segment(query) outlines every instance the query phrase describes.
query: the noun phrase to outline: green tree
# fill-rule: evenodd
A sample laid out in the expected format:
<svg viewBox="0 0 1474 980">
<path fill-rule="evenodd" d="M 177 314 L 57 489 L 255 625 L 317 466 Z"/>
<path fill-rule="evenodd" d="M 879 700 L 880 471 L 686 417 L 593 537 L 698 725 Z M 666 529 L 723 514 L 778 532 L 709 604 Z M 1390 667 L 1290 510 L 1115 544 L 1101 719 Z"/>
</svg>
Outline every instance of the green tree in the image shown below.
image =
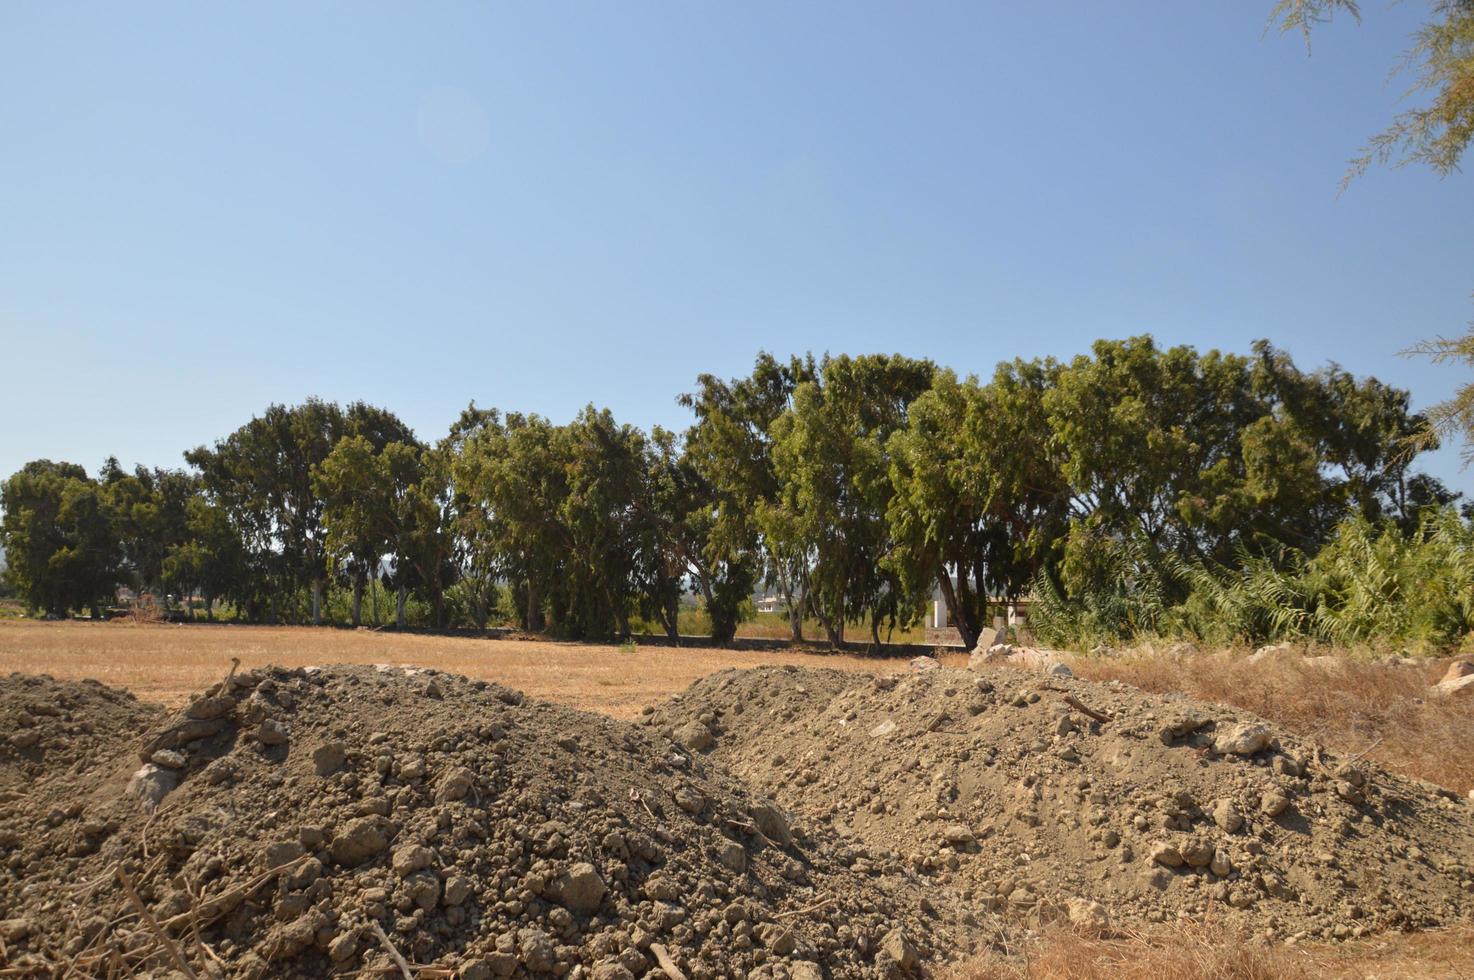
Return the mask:
<svg viewBox="0 0 1474 980">
<path fill-rule="evenodd" d="M 727 381 L 705 373 L 697 378 L 697 391 L 680 396 L 679 402 L 692 410 L 697 419 L 685 434 L 684 447 L 687 464 L 708 489 L 711 499 L 711 526 L 707 532 L 707 562 L 733 569 L 724 602 L 739 604 L 747 596 L 731 597 L 747 568 L 760 561 L 767 584 L 778 588 L 788 606 L 792 639 L 801 641 L 807 559 L 801 548 L 787 546 L 796 537 L 788 531 L 791 520 L 780 499 L 780 485 L 772 454 L 774 423 L 790 409 L 794 389 L 815 377 L 817 369 L 812 356 L 781 362 L 764 351 L 756 359 L 751 375 Z"/>
<path fill-rule="evenodd" d="M 4 512 L 0 535 L 7 555 L 10 582 L 31 607 L 60 617 L 73 609 L 90 608 L 94 616 L 100 616 L 102 604 L 121 581 L 123 556 L 107 493 L 79 465 L 39 460 L 27 464 L 0 486 L 0 505 Z"/>
<path fill-rule="evenodd" d="M 868 617 L 873 642 L 878 643 L 881 622 L 908 625 L 919 609 L 920 595 L 905 589 L 901 578 L 883 560 L 892 548 L 886 514 L 892 492 L 886 446 L 892 434 L 905 427 L 909 405 L 930 385 L 933 363 L 892 355 L 825 358 L 817 378 L 795 387 L 791 408 L 772 425 L 774 469 L 779 479 L 777 518 L 767 529 L 769 538 L 789 553 L 803 555 L 807 563 L 807 607 L 823 625 L 832 645 L 842 642 L 847 620 Z"/>
<path fill-rule="evenodd" d="M 241 537 L 224 508 L 198 494 L 188 499 L 185 510 L 185 532 L 183 540 L 171 546 L 163 564 L 164 581 L 183 595 L 198 591 L 203 599 L 207 619 L 214 620 L 214 603 L 223 597 L 235 600 L 238 610 L 252 590 L 247 559 Z"/>
</svg>

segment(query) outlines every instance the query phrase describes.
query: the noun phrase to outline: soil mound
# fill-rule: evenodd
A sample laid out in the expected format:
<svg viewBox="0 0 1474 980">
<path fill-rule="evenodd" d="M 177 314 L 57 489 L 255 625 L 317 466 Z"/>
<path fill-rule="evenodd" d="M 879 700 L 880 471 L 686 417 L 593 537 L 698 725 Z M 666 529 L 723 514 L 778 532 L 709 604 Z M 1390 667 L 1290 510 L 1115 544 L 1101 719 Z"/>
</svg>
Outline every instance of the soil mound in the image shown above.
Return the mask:
<svg viewBox="0 0 1474 980">
<path fill-rule="evenodd" d="M 1377 930 L 1449 924 L 1474 912 L 1474 807 L 1446 791 L 1353 759 L 1337 759 L 1245 712 L 1075 679 L 1062 667 L 1046 675 L 998 668 L 940 669 L 933 663 L 906 676 L 880 677 L 790 667 L 721 671 L 641 719 L 715 762 L 855 848 L 900 850 L 910 868 L 933 878 L 936 894 L 1025 925 L 1060 916 L 1086 927 L 1188 917 L 1215 919 L 1267 938 L 1360 936 Z"/>
<path fill-rule="evenodd" d="M 8 748 L 0 750 L 0 967 L 80 975 L 194 974 L 233 977 L 368 975 L 490 977 L 557 976 L 611 980 L 640 976 L 862 977 L 909 969 L 939 952 L 966 953 L 959 926 L 925 899 L 926 880 L 901 866 L 900 854 L 872 856 L 863 866 L 850 850 L 808 834 L 783 811 L 658 731 L 523 698 L 501 686 L 430 672 L 359 666 L 234 674 L 170 718 L 103 687 L 12 677 L 0 685 L 0 711 L 33 722 L 12 726 Z M 16 731 L 42 734 L 29 744 L 16 745 Z M 50 801 L 69 791 L 73 803 L 57 810 Z"/>
</svg>

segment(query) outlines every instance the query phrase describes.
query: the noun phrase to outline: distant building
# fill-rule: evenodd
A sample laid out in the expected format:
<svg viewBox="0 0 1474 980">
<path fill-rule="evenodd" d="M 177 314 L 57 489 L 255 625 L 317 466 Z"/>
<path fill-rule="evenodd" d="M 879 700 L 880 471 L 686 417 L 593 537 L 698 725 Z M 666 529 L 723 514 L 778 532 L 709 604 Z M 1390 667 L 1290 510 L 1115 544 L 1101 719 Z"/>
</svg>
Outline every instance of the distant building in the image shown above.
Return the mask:
<svg viewBox="0 0 1474 980">
<path fill-rule="evenodd" d="M 777 613 L 783 611 L 784 605 L 781 597 L 774 595 L 757 595 L 753 600 L 756 613 Z"/>
</svg>

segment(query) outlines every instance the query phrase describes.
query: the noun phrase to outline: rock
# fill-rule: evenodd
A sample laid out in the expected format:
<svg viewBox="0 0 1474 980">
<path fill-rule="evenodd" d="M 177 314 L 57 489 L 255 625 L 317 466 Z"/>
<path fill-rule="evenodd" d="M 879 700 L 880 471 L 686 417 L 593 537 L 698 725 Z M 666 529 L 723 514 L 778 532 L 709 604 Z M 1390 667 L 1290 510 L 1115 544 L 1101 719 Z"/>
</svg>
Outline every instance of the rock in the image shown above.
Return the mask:
<svg viewBox="0 0 1474 980">
<path fill-rule="evenodd" d="M 522 965 L 531 973 L 551 971 L 555 961 L 555 946 L 548 934 L 537 928 L 523 928 L 517 932 L 517 948 Z"/>
<path fill-rule="evenodd" d="M 1474 661 L 1464 660 L 1452 662 L 1441 679 L 1441 682 L 1453 681 L 1466 676 L 1474 676 Z"/>
<path fill-rule="evenodd" d="M 1074 677 L 1073 673 L 1069 666 L 1063 663 L 1056 663 L 1049 667 L 1046 673 L 1052 676 L 1063 677 Z"/>
<path fill-rule="evenodd" d="M 1148 853 L 1149 862 L 1162 865 L 1171 868 L 1181 867 L 1184 863 L 1183 855 L 1176 846 L 1163 842 L 1159 842 L 1152 847 Z"/>
<path fill-rule="evenodd" d="M 1213 845 L 1202 839 L 1196 838 L 1184 844 L 1180 849 L 1180 853 L 1183 863 L 1190 867 L 1207 867 L 1211 862 L 1215 852 Z"/>
<path fill-rule="evenodd" d="M 358 954 L 359 938 L 356 933 L 342 933 L 333 939 L 328 946 L 328 955 L 330 960 L 335 963 L 344 963 Z"/>
<path fill-rule="evenodd" d="M 1104 907 L 1098 901 L 1077 897 L 1067 899 L 1066 906 L 1068 919 L 1075 928 L 1087 933 L 1097 934 L 1106 930 L 1109 925 L 1109 917 Z"/>
<path fill-rule="evenodd" d="M 870 729 L 869 734 L 872 738 L 884 738 L 896 732 L 898 727 L 895 721 L 891 719 L 886 719 Z"/>
<path fill-rule="evenodd" d="M 913 672 L 918 673 L 927 672 L 940 669 L 941 665 L 939 661 L 933 657 L 924 655 L 913 658 L 909 663 L 909 669 Z"/>
<path fill-rule="evenodd" d="M 381 854 L 388 846 L 387 826 L 389 822 L 383 817 L 376 814 L 355 818 L 349 821 L 335 834 L 330 847 L 330 852 L 335 862 L 346 867 L 356 867 Z"/>
<path fill-rule="evenodd" d="M 417 907 L 427 912 L 434 910 L 438 906 L 441 895 L 441 884 L 439 876 L 433 870 L 425 869 L 413 873 L 405 879 L 405 893 Z"/>
<path fill-rule="evenodd" d="M 150 761 L 155 765 L 168 770 L 183 770 L 187 763 L 186 757 L 180 752 L 170 749 L 160 749 L 150 755 Z"/>
<path fill-rule="evenodd" d="M 1211 871 L 1215 876 L 1222 877 L 1226 877 L 1232 870 L 1232 865 L 1231 860 L 1226 852 L 1221 848 L 1217 848 L 1214 852 L 1213 857 L 1209 866 Z"/>
<path fill-rule="evenodd" d="M 201 697 L 190 703 L 185 712 L 187 718 L 199 720 L 211 720 L 224 717 L 234 710 L 236 703 L 234 699 L 219 695 Z"/>
<path fill-rule="evenodd" d="M 433 852 L 427 847 L 417 844 L 410 844 L 398 848 L 394 851 L 391 861 L 391 865 L 396 873 L 402 878 L 408 877 L 415 872 L 430 866 L 434 857 Z"/>
<path fill-rule="evenodd" d="M 815 962 L 804 960 L 796 960 L 789 963 L 788 970 L 790 980 L 823 980 L 822 968 Z"/>
<path fill-rule="evenodd" d="M 1474 694 L 1474 674 L 1469 674 L 1441 681 L 1431 689 L 1434 694 L 1443 697 Z"/>
<path fill-rule="evenodd" d="M 438 802 L 452 802 L 462 800 L 469 794 L 475 783 L 475 776 L 470 769 L 463 767 L 455 767 L 445 772 L 437 783 L 435 797 Z"/>
<path fill-rule="evenodd" d="M 344 743 L 337 741 L 321 744 L 313 751 L 312 758 L 316 774 L 321 777 L 329 776 L 341 769 L 347 760 L 347 748 Z"/>
<path fill-rule="evenodd" d="M 1289 807 L 1290 801 L 1284 793 L 1277 789 L 1271 789 L 1263 793 L 1260 798 L 1260 811 L 1268 816 L 1273 817 L 1280 815 Z"/>
<path fill-rule="evenodd" d="M 591 972 L 592 980 L 635 980 L 635 975 L 627 967 L 616 961 L 606 961 L 595 966 Z"/>
<path fill-rule="evenodd" d="M 751 807 L 749 813 L 755 825 L 763 836 L 782 847 L 789 847 L 794 843 L 788 818 L 779 808 L 770 803 L 762 803 Z"/>
<path fill-rule="evenodd" d="M 1243 826 L 1243 818 L 1233 801 L 1226 799 L 1220 799 L 1213 804 L 1212 815 L 1215 824 L 1222 830 L 1229 833 L 1234 833 Z"/>
<path fill-rule="evenodd" d="M 261 721 L 256 731 L 256 737 L 263 746 L 274 746 L 287 744 L 289 740 L 289 734 L 287 729 L 281 722 L 271 718 L 266 718 Z"/>
<path fill-rule="evenodd" d="M 884 936 L 880 945 L 880 951 L 889 958 L 900 973 L 911 973 L 917 965 L 917 951 L 901 928 L 896 926 Z"/>
<path fill-rule="evenodd" d="M 724 840 L 715 847 L 715 856 L 720 863 L 731 870 L 740 873 L 746 870 L 747 856 L 746 850 L 740 843 L 730 840 Z"/>
<path fill-rule="evenodd" d="M 963 825 L 950 825 L 943 830 L 943 838 L 946 843 L 954 847 L 961 848 L 970 846 L 977 842 L 973 832 Z"/>
<path fill-rule="evenodd" d="M 554 890 L 558 900 L 565 908 L 577 915 L 588 916 L 597 912 L 607 891 L 606 885 L 592 864 L 583 862 L 573 865 L 555 881 Z"/>
<path fill-rule="evenodd" d="M 463 875 L 453 875 L 446 880 L 444 885 L 443 900 L 445 905 L 451 907 L 460 905 L 474 892 L 474 883 L 470 878 Z"/>
<path fill-rule="evenodd" d="M 21 941 L 27 938 L 32 930 L 32 923 L 28 918 L 19 917 L 0 920 L 0 938 L 12 943 Z"/>
<path fill-rule="evenodd" d="M 287 864 L 304 856 L 306 852 L 300 841 L 281 841 L 266 845 L 262 852 L 262 866 L 267 869 L 276 868 Z"/>
<path fill-rule="evenodd" d="M 1218 734 L 1214 742 L 1214 749 L 1220 753 L 1247 756 L 1268 748 L 1272 741 L 1272 734 L 1266 725 L 1252 723 L 1243 723 L 1235 726 L 1226 732 Z"/>
<path fill-rule="evenodd" d="M 133 773 L 126 786 L 127 794 L 137 799 L 148 813 L 154 811 L 162 801 L 177 785 L 177 776 L 175 772 L 150 763 L 145 765 Z"/>
<path fill-rule="evenodd" d="M 698 752 L 707 750 L 715 744 L 715 740 L 709 728 L 697 721 L 693 720 L 684 725 L 675 732 L 675 740 L 688 749 Z"/>
</svg>

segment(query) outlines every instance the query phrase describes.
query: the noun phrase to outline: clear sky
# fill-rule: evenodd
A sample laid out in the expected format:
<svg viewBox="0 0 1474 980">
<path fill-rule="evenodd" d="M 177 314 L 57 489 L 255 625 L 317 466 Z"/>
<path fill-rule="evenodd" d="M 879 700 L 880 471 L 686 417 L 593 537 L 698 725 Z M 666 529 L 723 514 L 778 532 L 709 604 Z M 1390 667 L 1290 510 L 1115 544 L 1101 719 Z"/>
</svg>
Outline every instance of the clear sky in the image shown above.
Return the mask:
<svg viewBox="0 0 1474 980">
<path fill-rule="evenodd" d="M 1461 331 L 1474 313 L 1474 196 L 1468 174 L 1442 180 L 1422 169 L 1378 170 L 1337 198 L 1344 162 L 1397 110 L 1402 84 L 1385 79 L 1427 5 L 1367 3 L 1364 24 L 1336 23 L 1305 44 L 1263 30 L 1272 0 L 1095 4 L 963 3 L 535 3 L 7 3 L 0 17 L 0 476 L 34 457 L 179 466 L 183 449 L 219 438 L 273 401 L 364 399 L 394 409 L 426 438 L 437 438 L 468 401 L 566 419 L 590 401 L 642 426 L 686 424 L 675 398 L 701 372 L 745 374 L 755 353 L 899 351 L 986 375 L 1000 358 L 1081 353 L 1094 338 L 1152 332 L 1160 341 L 1243 351 L 1265 336 L 1310 368 L 1331 360 L 1411 389 L 1419 406 L 1447 396 L 1464 375 L 1396 355 L 1416 339 Z M 1447 450 L 1428 467 L 1468 493 L 1474 480 Z"/>
</svg>

